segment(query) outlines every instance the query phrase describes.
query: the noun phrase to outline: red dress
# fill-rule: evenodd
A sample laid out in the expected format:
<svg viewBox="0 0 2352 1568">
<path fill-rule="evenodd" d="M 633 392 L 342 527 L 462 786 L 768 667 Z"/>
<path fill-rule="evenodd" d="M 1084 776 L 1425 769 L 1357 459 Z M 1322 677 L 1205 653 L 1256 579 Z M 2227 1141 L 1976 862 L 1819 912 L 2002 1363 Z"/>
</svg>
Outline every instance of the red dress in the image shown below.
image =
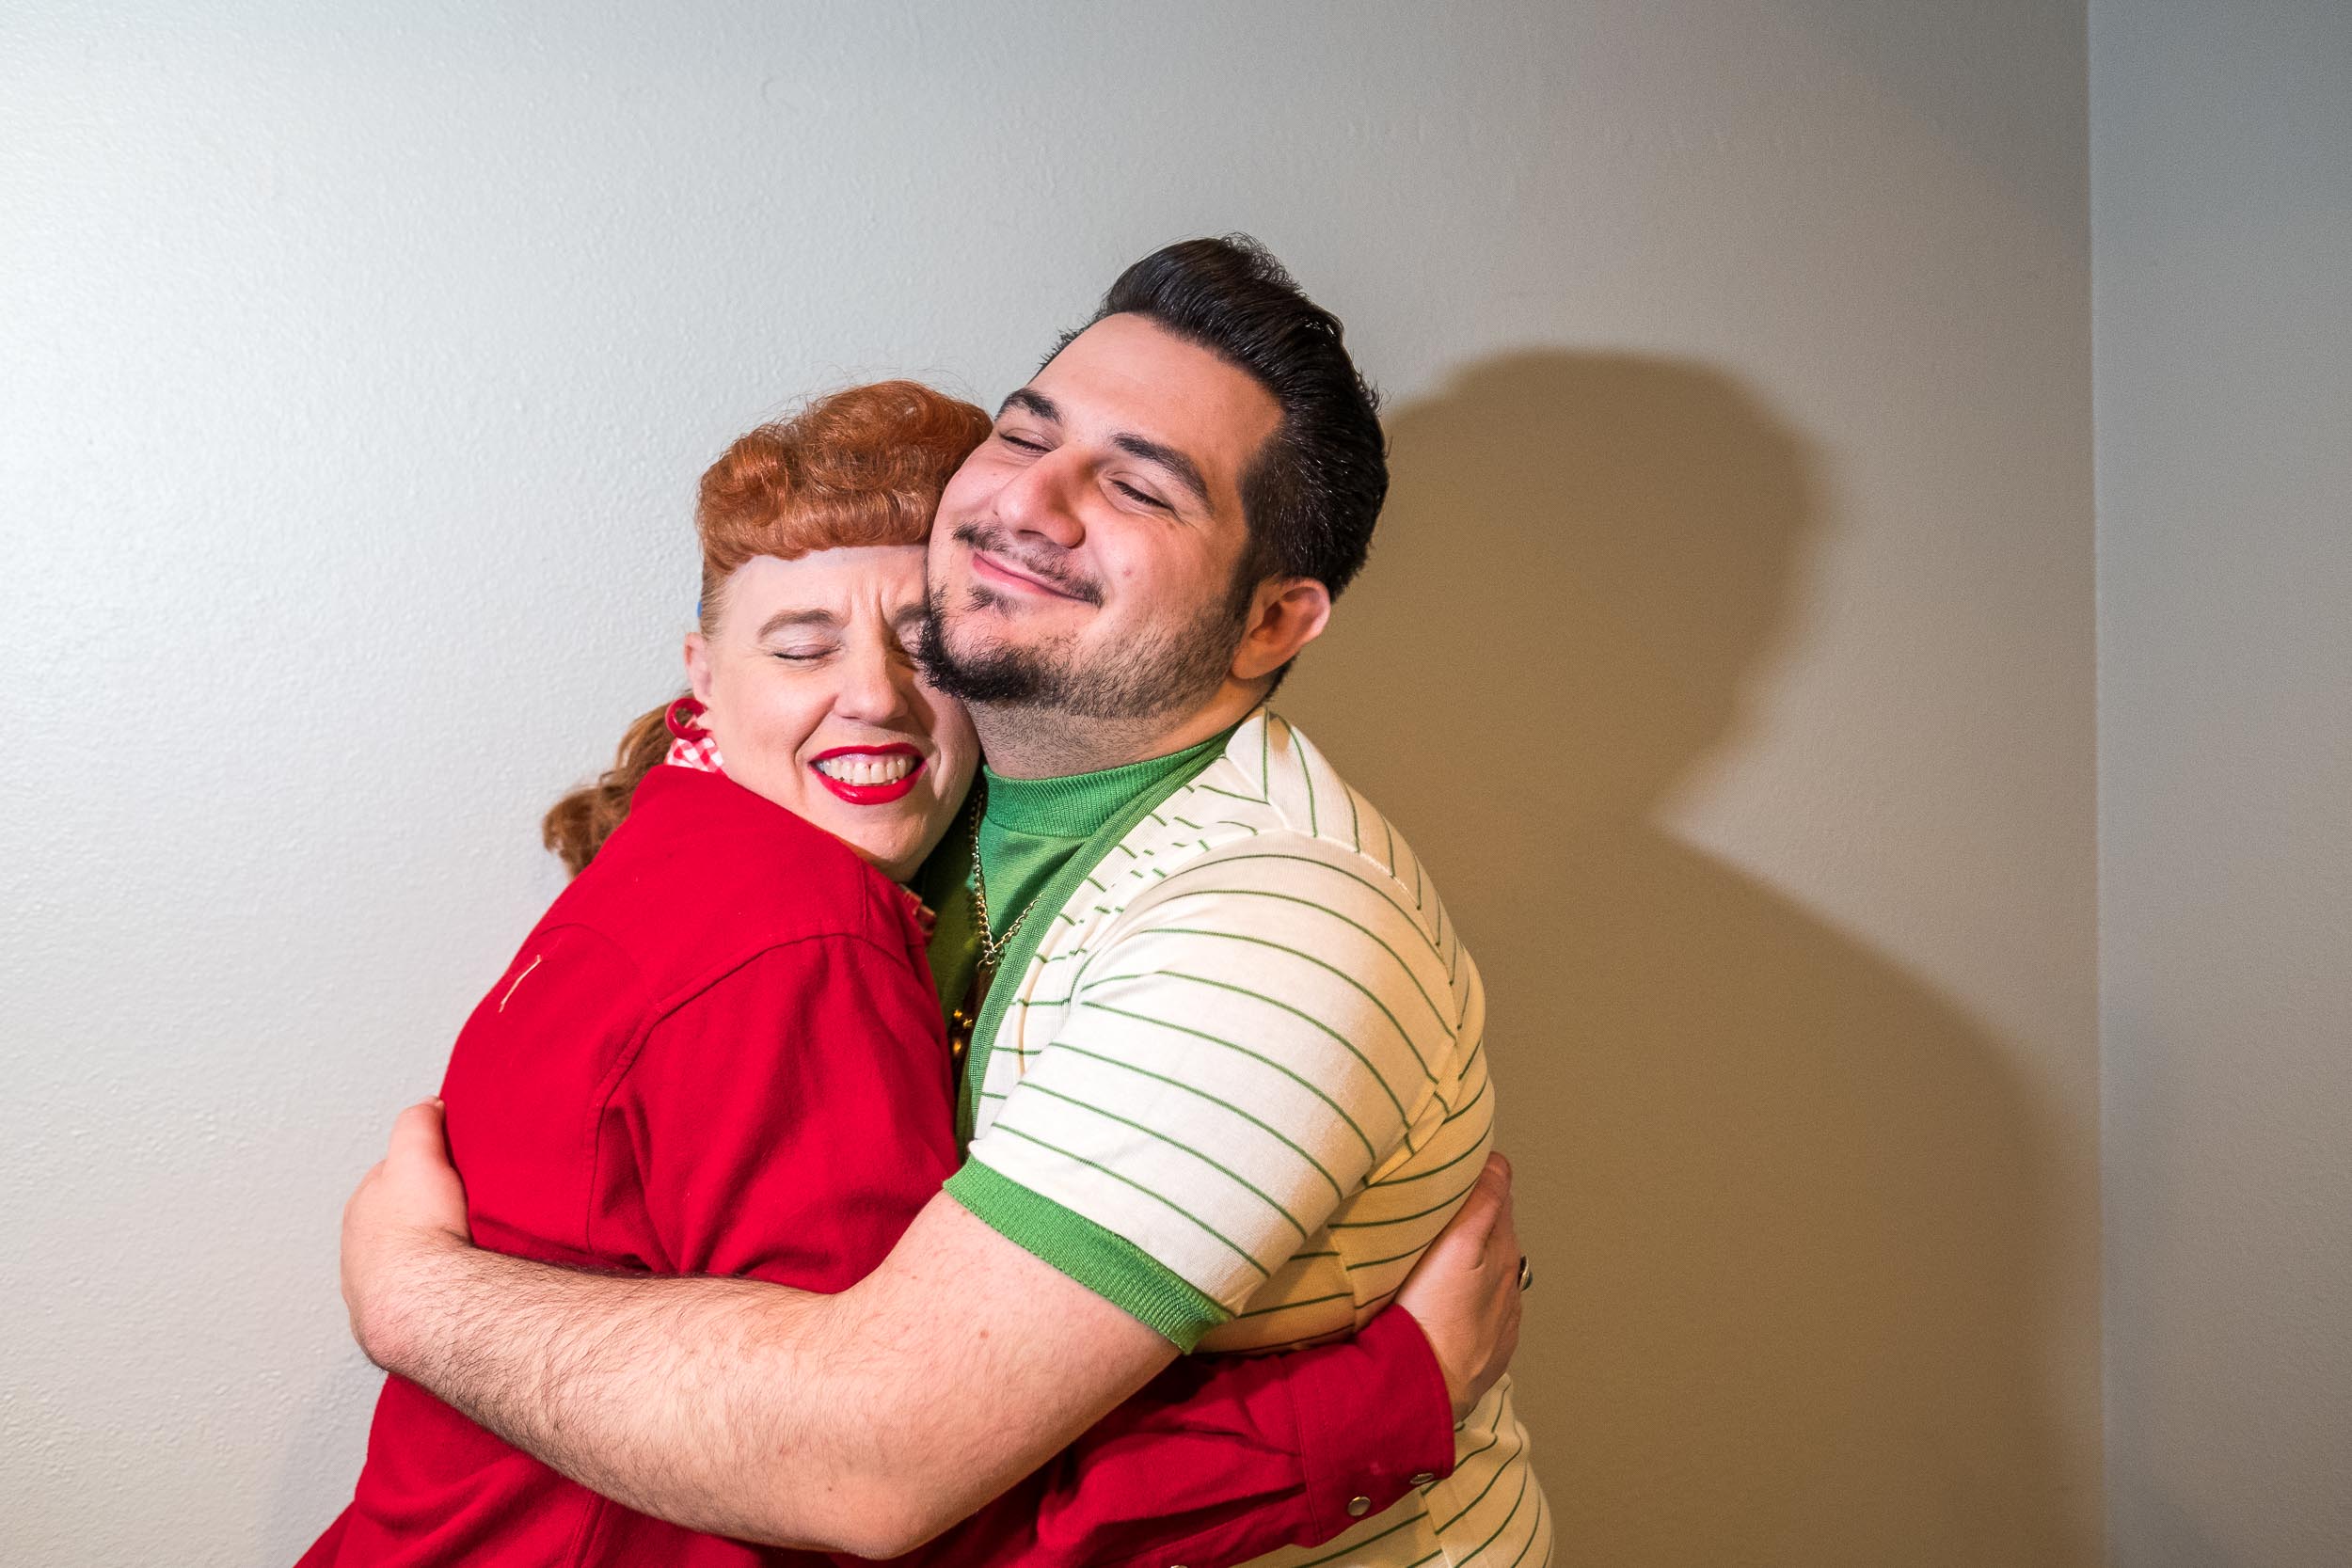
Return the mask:
<svg viewBox="0 0 2352 1568">
<path fill-rule="evenodd" d="M 838 840 L 718 774 L 663 766 L 639 785 L 628 820 L 552 906 L 458 1037 L 443 1090 L 449 1136 L 479 1245 L 550 1262 L 655 1275 L 734 1275 L 835 1292 L 872 1271 L 956 1166 L 950 1061 L 913 899 Z M 1453 1460 L 1450 1405 L 1435 1360 L 1409 1317 L 1391 1310 L 1353 1342 L 1260 1359 L 1183 1361 L 1042 1470 L 916 1555 L 935 1563 L 1232 1562 L 1291 1542 L 1318 1543 L 1349 1525 L 1351 1498 L 1385 1509 L 1422 1473 L 1447 1474 Z M 698 1568 L 823 1560 L 697 1533 L 641 1515 L 570 1481 L 401 1377 L 381 1394 L 355 1500 L 304 1558 L 301 1568 L 444 1564 L 661 1564 Z"/>
</svg>

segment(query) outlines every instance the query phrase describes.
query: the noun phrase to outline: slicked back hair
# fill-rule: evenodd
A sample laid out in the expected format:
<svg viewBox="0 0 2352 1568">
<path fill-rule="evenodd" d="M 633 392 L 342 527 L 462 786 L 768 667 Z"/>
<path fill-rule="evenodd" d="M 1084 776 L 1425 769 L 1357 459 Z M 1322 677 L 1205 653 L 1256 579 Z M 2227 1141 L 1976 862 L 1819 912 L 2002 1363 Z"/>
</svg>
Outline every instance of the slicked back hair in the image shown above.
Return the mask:
<svg viewBox="0 0 2352 1568">
<path fill-rule="evenodd" d="M 1236 605 L 1245 605 L 1259 582 L 1269 577 L 1312 578 L 1336 598 L 1362 566 L 1388 487 L 1385 437 L 1377 419 L 1378 395 L 1359 373 L 1343 344 L 1340 320 L 1307 297 L 1277 259 L 1250 235 L 1232 234 L 1173 243 L 1129 266 L 1113 284 L 1089 325 L 1113 315 L 1136 314 L 1241 368 L 1267 390 L 1280 408 L 1280 423 L 1241 477 L 1240 491 L 1249 538 L 1233 587 Z"/>
</svg>

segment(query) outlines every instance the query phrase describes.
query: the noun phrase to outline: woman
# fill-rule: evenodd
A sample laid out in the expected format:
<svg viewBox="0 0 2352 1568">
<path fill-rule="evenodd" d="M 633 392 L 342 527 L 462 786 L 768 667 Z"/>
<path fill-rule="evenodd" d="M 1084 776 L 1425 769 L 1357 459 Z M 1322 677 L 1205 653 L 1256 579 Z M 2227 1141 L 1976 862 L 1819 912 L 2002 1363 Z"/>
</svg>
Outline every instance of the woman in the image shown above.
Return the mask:
<svg viewBox="0 0 2352 1568">
<path fill-rule="evenodd" d="M 954 1167 L 953 1067 L 926 957 L 929 913 L 904 886 L 958 815 L 979 758 L 964 714 L 928 686 L 908 654 L 924 605 L 925 540 L 941 486 L 991 422 L 979 410 L 903 381 L 819 399 L 796 418 L 737 442 L 703 478 L 697 527 L 704 554 L 700 626 L 685 641 L 691 696 L 639 721 L 613 771 L 549 813 L 546 837 L 578 873 L 478 1006 L 457 1041 L 444 1086 L 450 1147 L 464 1176 L 474 1238 L 519 1257 L 626 1272 L 732 1274 L 838 1291 L 871 1270 Z M 539 1464 L 395 1377 L 387 1382 L 354 1502 L 304 1563 L 738 1563 L 763 1560 L 758 1549 L 632 1513 Z M 1261 1444 L 1285 1376 L 1328 1376 L 1361 1391 L 1352 1437 L 1391 1425 L 1399 1388 L 1428 1389 L 1429 1351 L 1417 1333 L 1186 1371 L 1189 1402 L 1112 1418 L 1118 1435 L 1081 1461 L 1054 1466 L 925 1550 L 937 1562 L 1076 1560 L 1115 1536 L 1124 1548 L 1154 1540 L 1109 1498 L 1167 1496 L 1182 1474 L 1248 1507 L 1233 1445 Z M 1320 1533 L 1220 1536 L 1217 1561 Z M 1166 1542 L 1199 1542 L 1197 1513 Z"/>
</svg>

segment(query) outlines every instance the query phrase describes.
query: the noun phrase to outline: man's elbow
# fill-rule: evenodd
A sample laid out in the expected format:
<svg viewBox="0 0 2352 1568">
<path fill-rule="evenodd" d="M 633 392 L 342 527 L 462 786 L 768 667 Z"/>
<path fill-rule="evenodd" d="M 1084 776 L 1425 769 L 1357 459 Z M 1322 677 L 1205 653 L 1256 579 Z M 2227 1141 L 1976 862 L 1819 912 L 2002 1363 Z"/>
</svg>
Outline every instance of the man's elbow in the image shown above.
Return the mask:
<svg viewBox="0 0 2352 1568">
<path fill-rule="evenodd" d="M 896 1559 L 928 1544 L 976 1512 L 987 1499 L 932 1496 L 911 1497 L 902 1493 L 876 1519 L 874 1538 L 868 1548 L 860 1550 L 857 1555 L 880 1559 Z"/>
<path fill-rule="evenodd" d="M 949 1499 L 927 1497 L 902 1484 L 880 1483 L 840 1489 L 819 1499 L 802 1494 L 778 1497 L 778 1506 L 740 1534 L 761 1544 L 784 1548 L 818 1551 L 874 1560 L 897 1559 L 930 1542 L 963 1516 Z"/>
<path fill-rule="evenodd" d="M 943 1530 L 953 1520 L 931 1521 L 923 1512 L 910 1507 L 900 1498 L 875 1498 L 858 1512 L 856 1518 L 842 1522 L 843 1540 L 834 1549 L 858 1558 L 879 1560 L 899 1558 L 924 1544 Z"/>
</svg>

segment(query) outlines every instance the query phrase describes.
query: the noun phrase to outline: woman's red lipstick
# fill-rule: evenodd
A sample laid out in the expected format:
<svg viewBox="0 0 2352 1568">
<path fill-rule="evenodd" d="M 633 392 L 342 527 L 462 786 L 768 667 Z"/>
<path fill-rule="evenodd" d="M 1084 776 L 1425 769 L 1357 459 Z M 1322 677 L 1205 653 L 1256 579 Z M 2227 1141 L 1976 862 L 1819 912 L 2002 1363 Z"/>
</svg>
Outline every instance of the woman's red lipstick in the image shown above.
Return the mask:
<svg viewBox="0 0 2352 1568">
<path fill-rule="evenodd" d="M 887 804 L 911 795 L 927 764 L 918 750 L 910 744 L 896 744 L 882 747 L 845 747 L 830 750 L 812 759 L 811 769 L 822 785 L 846 802 L 859 806 Z M 883 784 L 855 784 L 833 777 L 815 764 L 841 758 L 910 758 L 913 765 L 903 776 Z"/>
</svg>

